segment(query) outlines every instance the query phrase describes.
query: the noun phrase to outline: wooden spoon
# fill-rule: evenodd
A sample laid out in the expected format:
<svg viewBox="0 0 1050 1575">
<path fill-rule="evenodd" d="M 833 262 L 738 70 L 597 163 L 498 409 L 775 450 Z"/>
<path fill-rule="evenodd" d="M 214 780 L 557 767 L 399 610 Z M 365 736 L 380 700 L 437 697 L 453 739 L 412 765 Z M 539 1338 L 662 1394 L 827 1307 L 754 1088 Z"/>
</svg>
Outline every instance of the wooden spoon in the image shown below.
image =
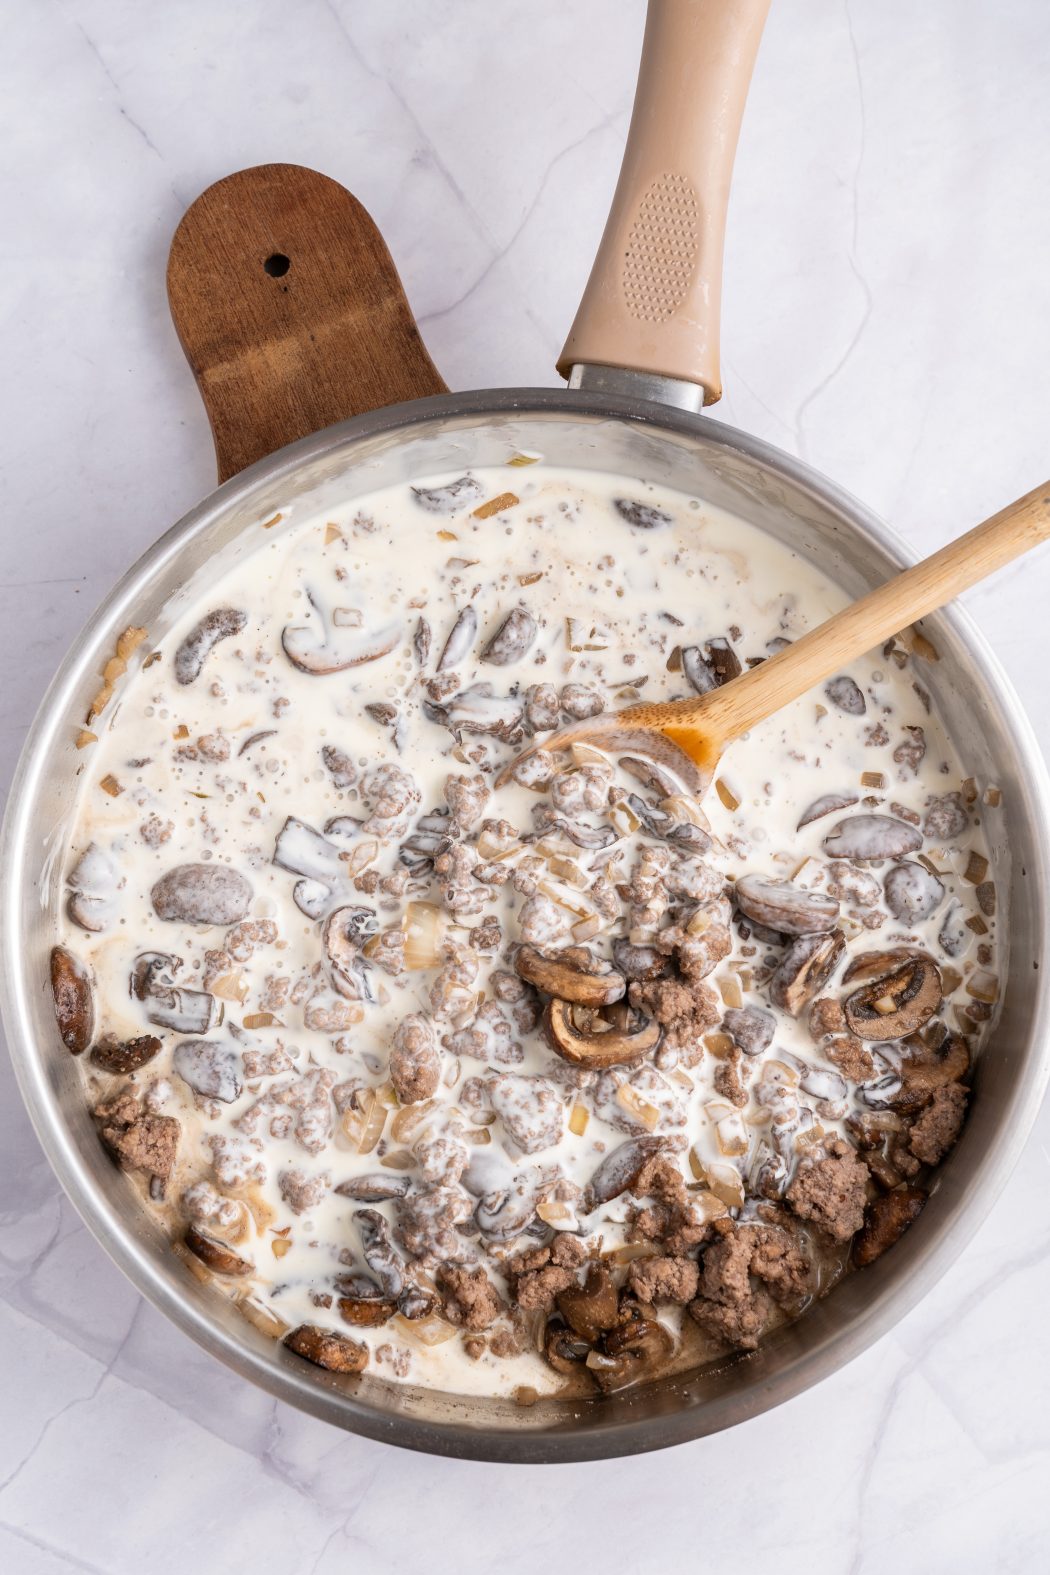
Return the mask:
<svg viewBox="0 0 1050 1575">
<path fill-rule="evenodd" d="M 698 796 L 706 789 L 727 744 L 857 658 L 1041 542 L 1050 537 L 1050 482 L 1046 482 L 953 542 L 838 613 L 750 671 L 709 693 L 678 701 L 638 705 L 585 720 L 544 739 L 504 769 L 496 785 L 508 780 L 515 766 L 538 749 L 556 750 L 583 740 L 622 752 L 637 752 L 674 770 Z"/>
</svg>

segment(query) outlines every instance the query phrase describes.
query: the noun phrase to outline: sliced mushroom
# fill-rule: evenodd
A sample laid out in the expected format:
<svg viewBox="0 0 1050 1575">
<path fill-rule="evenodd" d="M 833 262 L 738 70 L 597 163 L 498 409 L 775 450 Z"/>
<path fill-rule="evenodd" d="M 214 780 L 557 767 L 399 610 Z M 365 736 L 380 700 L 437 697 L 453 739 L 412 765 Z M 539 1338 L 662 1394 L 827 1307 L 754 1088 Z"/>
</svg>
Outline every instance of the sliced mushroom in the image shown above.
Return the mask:
<svg viewBox="0 0 1050 1575">
<path fill-rule="evenodd" d="M 130 993 L 145 1004 L 147 1018 L 150 1023 L 181 1034 L 204 1035 L 210 1029 L 217 1015 L 218 1003 L 210 993 L 177 987 L 173 979 L 181 966 L 180 959 L 158 952 L 144 952 L 136 957 L 130 979 Z"/>
<path fill-rule="evenodd" d="M 339 616 L 340 609 L 336 609 L 330 619 L 326 618 L 314 597 L 308 594 L 321 628 L 304 625 L 286 625 L 282 631 L 281 644 L 286 656 L 298 670 L 308 674 L 327 675 L 365 664 L 388 654 L 401 641 L 402 626 L 394 621 L 371 631 Z"/>
<path fill-rule="evenodd" d="M 210 993 L 179 988 L 151 997 L 147 1004 L 146 1017 L 150 1023 L 181 1034 L 205 1035 L 214 1024 L 218 1015 L 218 1001 Z"/>
<path fill-rule="evenodd" d="M 91 971 L 65 947 L 55 946 L 50 953 L 50 981 L 53 994 L 56 1020 L 63 1043 L 73 1055 L 79 1055 L 90 1045 L 94 1032 L 95 1014 Z"/>
<path fill-rule="evenodd" d="M 488 734 L 508 743 L 519 742 L 522 736 L 521 723 L 524 701 L 513 696 L 495 696 L 489 683 L 480 681 L 441 703 L 423 701 L 423 710 L 428 719 L 447 727 L 460 742 L 463 734 Z"/>
<path fill-rule="evenodd" d="M 804 935 L 827 932 L 833 929 L 838 919 L 840 908 L 838 901 L 821 893 L 794 886 L 789 882 L 748 874 L 738 880 L 734 888 L 736 904 L 746 917 L 769 929 L 783 934 Z"/>
<path fill-rule="evenodd" d="M 347 1323 L 359 1327 L 377 1327 L 387 1322 L 398 1310 L 397 1299 L 387 1299 L 380 1296 L 343 1296 L 338 1299 L 337 1305 L 340 1315 Z"/>
<path fill-rule="evenodd" d="M 545 805 L 535 805 L 534 809 L 541 829 L 556 829 L 564 835 L 576 846 L 587 849 L 603 849 L 609 847 L 618 840 L 617 833 L 609 826 L 595 827 L 580 821 L 572 821 L 552 811 Z"/>
<path fill-rule="evenodd" d="M 872 1041 L 901 1039 L 913 1034 L 933 1016 L 941 1005 L 942 991 L 939 971 L 931 959 L 921 956 L 910 960 L 886 977 L 865 984 L 846 999 L 844 1008 L 849 1028 L 859 1038 Z"/>
<path fill-rule="evenodd" d="M 138 1070 L 147 1064 L 158 1054 L 162 1047 L 161 1040 L 149 1034 L 121 1042 L 114 1035 L 106 1035 L 98 1041 L 91 1051 L 90 1059 L 93 1064 L 112 1075 L 126 1075 Z"/>
<path fill-rule="evenodd" d="M 245 613 L 235 608 L 218 608 L 207 613 L 181 642 L 174 656 L 174 668 L 176 680 L 182 686 L 191 684 L 199 675 L 207 657 L 218 642 L 241 632 L 247 621 Z"/>
<path fill-rule="evenodd" d="M 965 910 L 960 903 L 952 901 L 943 919 L 938 936 L 938 944 L 947 955 L 953 958 L 959 957 L 966 949 L 973 939 L 973 932 L 967 927 Z"/>
<path fill-rule="evenodd" d="M 854 680 L 847 675 L 841 675 L 830 680 L 825 686 L 825 694 L 838 708 L 850 715 L 863 715 L 866 711 L 866 701 L 863 693 Z"/>
<path fill-rule="evenodd" d="M 546 1326 L 544 1337 L 544 1355 L 547 1362 L 554 1370 L 567 1376 L 577 1375 L 592 1350 L 590 1342 L 575 1334 L 563 1324 L 555 1320 L 549 1320 Z"/>
<path fill-rule="evenodd" d="M 398 1300 L 397 1305 L 400 1316 L 408 1320 L 413 1321 L 429 1317 L 437 1308 L 438 1297 L 417 1284 L 407 1283 Z"/>
<path fill-rule="evenodd" d="M 225 1103 L 233 1103 L 240 1095 L 242 1087 L 239 1071 L 239 1057 L 233 1048 L 212 1040 L 200 1039 L 186 1039 L 175 1048 L 172 1063 L 174 1072 L 198 1095 Z"/>
<path fill-rule="evenodd" d="M 945 887 L 937 877 L 921 865 L 910 861 L 904 861 L 893 866 L 886 875 L 883 886 L 887 906 L 892 914 L 902 923 L 912 925 L 926 919 L 939 907 L 945 896 Z"/>
<path fill-rule="evenodd" d="M 715 676 L 716 683 L 720 686 L 740 676 L 742 670 L 739 658 L 729 641 L 724 637 L 717 637 L 706 642 L 708 663 Z"/>
<path fill-rule="evenodd" d="M 426 618 L 421 616 L 417 623 L 413 638 L 413 648 L 420 667 L 425 665 L 430 651 L 432 639 L 432 633 L 430 625 Z"/>
<path fill-rule="evenodd" d="M 256 744 L 268 738 L 276 735 L 277 729 L 268 729 L 255 732 L 242 742 L 237 752 L 239 758 L 246 753 Z"/>
<path fill-rule="evenodd" d="M 93 933 L 98 933 L 105 929 L 113 910 L 111 900 L 94 896 L 78 891 L 70 892 L 67 907 L 68 916 L 81 928 Z"/>
<path fill-rule="evenodd" d="M 341 1334 L 327 1330 L 318 1325 L 302 1324 L 285 1337 L 284 1344 L 295 1353 L 318 1366 L 335 1372 L 360 1373 L 367 1367 L 369 1356 L 368 1347 Z"/>
<path fill-rule="evenodd" d="M 609 1331 L 604 1337 L 602 1352 L 592 1351 L 586 1362 L 588 1370 L 603 1393 L 610 1393 L 657 1376 L 673 1354 L 674 1342 L 672 1335 L 662 1324 L 650 1319 L 633 1318 Z"/>
<path fill-rule="evenodd" d="M 799 1081 L 800 1089 L 815 1099 L 837 1104 L 846 1098 L 848 1091 L 846 1079 L 838 1072 L 830 1068 L 806 1064 Z"/>
<path fill-rule="evenodd" d="M 186 1231 L 185 1242 L 188 1248 L 204 1263 L 216 1273 L 229 1276 L 245 1276 L 254 1272 L 254 1264 L 242 1257 L 222 1242 L 202 1232 L 194 1225 L 190 1225 Z"/>
<path fill-rule="evenodd" d="M 838 793 L 829 793 L 818 798 L 809 805 L 797 823 L 796 830 L 800 830 L 805 826 L 831 813 L 851 807 L 858 802 L 858 796 Z"/>
<path fill-rule="evenodd" d="M 309 878 L 302 878 L 295 883 L 292 894 L 294 903 L 304 915 L 317 922 L 323 918 L 332 899 L 332 892 L 330 887 L 322 882 Z"/>
<path fill-rule="evenodd" d="M 683 783 L 664 764 L 653 759 L 626 754 L 619 756 L 618 762 L 621 768 L 638 781 L 648 790 L 658 795 L 662 799 L 678 797 L 683 794 Z"/>
<path fill-rule="evenodd" d="M 649 1159 L 666 1147 L 666 1140 L 660 1137 L 647 1135 L 628 1139 L 609 1152 L 598 1167 L 585 1190 L 583 1202 L 584 1211 L 587 1213 L 632 1189 Z"/>
<path fill-rule="evenodd" d="M 435 514 L 450 515 L 464 510 L 484 496 L 482 486 L 475 478 L 467 474 L 443 486 L 431 488 L 412 487 L 411 491 L 417 504 L 426 511 Z"/>
<path fill-rule="evenodd" d="M 478 619 L 476 610 L 472 605 L 468 605 L 461 610 L 448 636 L 437 664 L 437 671 L 442 672 L 457 667 L 469 654 L 477 637 Z"/>
<path fill-rule="evenodd" d="M 641 823 L 650 834 L 670 842 L 679 847 L 690 849 L 699 854 L 706 852 L 711 844 L 711 835 L 699 826 L 690 821 L 677 820 L 674 815 L 632 793 L 627 795 L 626 802 Z"/>
<path fill-rule="evenodd" d="M 414 872 L 421 872 L 430 865 L 435 858 L 449 849 L 453 840 L 450 834 L 452 823 L 450 810 L 445 808 L 429 811 L 420 817 L 412 831 L 403 841 L 399 855 L 400 861 Z"/>
<path fill-rule="evenodd" d="M 829 979 L 843 952 L 845 943 L 842 933 L 836 930 L 826 934 L 800 935 L 785 952 L 770 981 L 768 994 L 771 1002 L 796 1018 L 808 1006 Z"/>
<path fill-rule="evenodd" d="M 333 785 L 339 789 L 347 789 L 355 786 L 358 779 L 358 771 L 356 765 L 343 749 L 333 744 L 325 744 L 321 750 L 322 760 L 332 779 Z"/>
<path fill-rule="evenodd" d="M 546 1007 L 543 1018 L 543 1029 L 550 1045 L 559 1056 L 572 1064 L 598 1070 L 637 1063 L 657 1048 L 662 1036 L 662 1027 L 654 1020 L 637 1016 L 634 1027 L 616 1027 L 589 1010 L 563 1000 L 552 999 Z M 587 1016 L 586 1026 L 581 1026 L 577 1019 L 581 1015 Z"/>
<path fill-rule="evenodd" d="M 558 1310 L 567 1325 L 578 1335 L 591 1342 L 597 1341 L 602 1334 L 616 1326 L 619 1320 L 618 1293 L 610 1272 L 603 1264 L 593 1263 L 588 1266 L 583 1284 L 573 1284 L 558 1294 L 556 1300 Z"/>
<path fill-rule="evenodd" d="M 773 1014 L 753 1006 L 727 1009 L 723 1016 L 722 1027 L 740 1049 L 748 1056 L 758 1055 L 768 1048 L 774 1036 L 776 1020 Z"/>
<path fill-rule="evenodd" d="M 104 930 L 114 915 L 116 894 L 122 883 L 117 867 L 109 856 L 95 843 L 91 843 L 80 857 L 67 878 L 70 893 L 67 908 L 70 918 L 82 928 L 92 933 L 98 933 Z"/>
<path fill-rule="evenodd" d="M 899 858 L 916 851 L 922 846 L 922 835 L 918 828 L 893 817 L 876 814 L 862 814 L 840 821 L 823 841 L 823 849 L 830 858 L 841 859 L 880 860 L 890 858 Z"/>
<path fill-rule="evenodd" d="M 898 1188 L 874 1199 L 867 1204 L 863 1226 L 853 1239 L 852 1258 L 855 1266 L 864 1267 L 873 1262 L 897 1242 L 922 1211 L 928 1196 L 924 1189 L 908 1186 Z"/>
<path fill-rule="evenodd" d="M 360 1233 L 363 1256 L 370 1272 L 375 1276 L 383 1296 L 395 1300 L 402 1294 L 405 1282 L 405 1261 L 391 1239 L 389 1222 L 375 1208 L 355 1211 L 354 1220 Z"/>
<path fill-rule="evenodd" d="M 277 867 L 329 886 L 338 881 L 345 872 L 345 866 L 341 860 L 339 848 L 311 826 L 295 817 L 287 817 L 277 837 L 272 860 Z"/>
<path fill-rule="evenodd" d="M 592 1007 L 608 1005 L 622 999 L 626 991 L 626 980 L 622 975 L 600 964 L 582 948 L 570 948 L 561 953 L 543 952 L 534 946 L 526 944 L 519 947 L 515 960 L 515 969 L 519 976 L 535 986 L 562 1001 Z"/>
<path fill-rule="evenodd" d="M 909 946 L 899 946 L 890 949 L 865 952 L 851 959 L 843 974 L 843 983 L 863 982 L 886 977 L 907 961 L 917 957 L 929 958 L 929 954 L 919 947 Z"/>
<path fill-rule="evenodd" d="M 620 972 L 629 980 L 635 981 L 656 979 L 666 973 L 670 964 L 670 957 L 650 946 L 635 944 L 625 938 L 614 940 L 612 945 L 613 959 Z"/>
<path fill-rule="evenodd" d="M 681 661 L 682 671 L 693 689 L 700 694 L 709 693 L 719 686 L 719 681 L 713 668 L 705 658 L 699 646 L 692 645 L 681 649 Z"/>
<path fill-rule="evenodd" d="M 410 1177 L 406 1175 L 395 1175 L 388 1172 L 366 1174 L 341 1183 L 334 1188 L 335 1192 L 356 1202 L 373 1203 L 403 1198 L 409 1190 L 411 1183 Z"/>
<path fill-rule="evenodd" d="M 522 659 L 531 648 L 538 634 L 538 626 L 533 615 L 524 608 L 518 607 L 512 610 L 486 645 L 481 654 L 481 661 L 500 666 L 506 666 Z"/>
<path fill-rule="evenodd" d="M 511 1242 L 528 1229 L 536 1217 L 536 1209 L 540 1196 L 541 1183 L 535 1172 L 520 1172 L 511 1177 L 508 1184 L 483 1192 L 474 1211 L 474 1220 L 482 1234 L 492 1242 Z"/>
<path fill-rule="evenodd" d="M 669 513 L 652 505 L 621 497 L 612 500 L 617 511 L 630 525 L 643 529 L 652 529 L 670 524 L 673 518 Z"/>
<path fill-rule="evenodd" d="M 345 906 L 335 910 L 326 920 L 322 932 L 322 942 L 336 990 L 347 999 L 356 1000 L 369 999 L 369 992 L 365 979 L 367 968 L 362 957 L 362 946 L 379 931 L 379 918 L 375 910 L 365 906 Z"/>
<path fill-rule="evenodd" d="M 899 1070 L 901 1085 L 892 1102 L 895 1111 L 906 1114 L 923 1106 L 934 1090 L 952 1082 L 961 1082 L 969 1073 L 971 1061 L 967 1046 L 961 1038 L 946 1034 L 941 1044 L 927 1045 L 919 1038 L 909 1042 L 901 1059 Z"/>
<path fill-rule="evenodd" d="M 166 873 L 152 888 L 151 900 L 158 917 L 165 921 L 212 926 L 229 926 L 246 917 L 252 898 L 252 887 L 244 875 L 229 866 L 212 863 L 193 863 L 177 866 Z"/>
</svg>

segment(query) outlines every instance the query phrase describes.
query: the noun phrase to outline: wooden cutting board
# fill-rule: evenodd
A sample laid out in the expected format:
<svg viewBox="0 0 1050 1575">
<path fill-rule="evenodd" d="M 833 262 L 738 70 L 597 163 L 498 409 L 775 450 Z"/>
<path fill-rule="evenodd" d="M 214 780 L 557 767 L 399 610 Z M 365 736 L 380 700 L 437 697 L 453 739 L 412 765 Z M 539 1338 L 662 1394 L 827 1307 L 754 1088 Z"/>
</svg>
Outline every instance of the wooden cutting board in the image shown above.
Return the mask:
<svg viewBox="0 0 1050 1575">
<path fill-rule="evenodd" d="M 209 187 L 188 209 L 173 238 L 167 270 L 168 301 L 179 338 L 200 389 L 214 437 L 220 483 L 294 440 L 366 411 L 448 391 L 424 345 L 387 246 L 365 208 L 338 183 L 305 167 L 273 163 L 236 173 Z"/>
</svg>

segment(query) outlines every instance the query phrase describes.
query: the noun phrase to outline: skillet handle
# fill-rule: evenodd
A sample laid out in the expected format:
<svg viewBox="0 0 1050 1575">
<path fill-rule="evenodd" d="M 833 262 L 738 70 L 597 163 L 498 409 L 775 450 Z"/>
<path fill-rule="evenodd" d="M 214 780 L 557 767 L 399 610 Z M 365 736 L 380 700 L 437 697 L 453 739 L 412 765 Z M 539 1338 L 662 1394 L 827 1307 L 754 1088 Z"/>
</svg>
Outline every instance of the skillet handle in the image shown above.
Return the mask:
<svg viewBox="0 0 1050 1575">
<path fill-rule="evenodd" d="M 557 367 L 566 378 L 577 364 L 610 366 L 702 385 L 704 405 L 720 398 L 719 335 L 723 246 L 730 180 L 745 100 L 770 0 L 649 0 L 639 77 L 625 152 L 609 218 L 583 298 Z"/>
<path fill-rule="evenodd" d="M 176 330 L 202 395 L 214 437 L 220 482 L 292 441 L 362 412 L 447 390 L 424 345 L 386 245 L 364 207 L 338 183 L 299 165 L 273 164 L 238 172 L 212 185 L 189 207 L 172 240 L 167 277 L 169 303 Z"/>
</svg>

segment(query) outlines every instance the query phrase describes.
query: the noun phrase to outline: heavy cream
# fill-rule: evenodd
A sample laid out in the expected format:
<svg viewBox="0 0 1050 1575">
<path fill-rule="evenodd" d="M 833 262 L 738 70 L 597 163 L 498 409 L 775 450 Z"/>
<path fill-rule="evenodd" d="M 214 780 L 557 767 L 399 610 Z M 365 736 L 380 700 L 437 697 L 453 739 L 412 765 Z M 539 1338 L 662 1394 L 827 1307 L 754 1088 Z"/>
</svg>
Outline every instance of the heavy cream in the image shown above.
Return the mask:
<svg viewBox="0 0 1050 1575">
<path fill-rule="evenodd" d="M 501 1295 L 507 1256 L 562 1230 L 595 1240 L 620 1273 L 632 1258 L 634 1197 L 625 1191 L 596 1206 L 588 1189 L 604 1157 L 633 1136 L 666 1137 L 701 1208 L 736 1219 L 756 1194 L 781 1198 L 799 1162 L 899 1088 L 901 1046 L 869 1039 L 870 1076 L 847 1076 L 809 1025 L 808 1002 L 784 975 L 785 930 L 747 915 L 742 878 L 789 882 L 843 938 L 822 993 L 845 997 L 841 978 L 861 954 L 908 946 L 937 960 L 944 998 L 935 1019 L 976 1045 L 997 999 L 994 900 L 981 821 L 998 803 L 994 784 L 970 781 L 923 688 L 923 643 L 903 635 L 733 744 L 701 809 L 683 786 L 590 745 L 530 760 L 506 788 L 492 787 L 499 769 L 552 728 L 601 709 L 686 695 L 764 658 L 844 604 L 843 592 L 788 548 L 699 500 L 621 478 L 530 463 L 392 487 L 320 517 L 260 522 L 257 549 L 218 579 L 154 653 L 145 641 L 89 761 L 68 857 L 69 911 L 60 940 L 93 971 L 98 1039 L 159 1038 L 162 1048 L 129 1074 L 83 1060 L 94 1104 L 127 1089 L 181 1126 L 176 1167 L 152 1197 L 180 1241 L 188 1224 L 232 1250 L 246 1272 L 215 1278 L 274 1332 L 315 1324 L 367 1344 L 377 1374 L 471 1394 L 556 1389 L 563 1381 L 532 1348 L 497 1356 L 478 1329 L 463 1336 L 441 1311 L 440 1265 L 482 1266 Z M 582 946 L 596 975 L 672 940 L 718 1003 L 689 1041 L 638 1006 L 619 1031 L 653 1034 L 649 1052 L 608 1071 L 581 1070 L 552 1047 L 548 990 L 519 977 L 521 944 L 548 958 Z M 748 1054 L 721 1018 L 753 1008 L 774 1018 L 769 1044 Z M 348 1325 L 339 1307 L 372 1299 L 398 1305 L 376 1326 Z M 566 1032 L 606 1032 L 610 1021 L 565 1008 Z"/>
</svg>

